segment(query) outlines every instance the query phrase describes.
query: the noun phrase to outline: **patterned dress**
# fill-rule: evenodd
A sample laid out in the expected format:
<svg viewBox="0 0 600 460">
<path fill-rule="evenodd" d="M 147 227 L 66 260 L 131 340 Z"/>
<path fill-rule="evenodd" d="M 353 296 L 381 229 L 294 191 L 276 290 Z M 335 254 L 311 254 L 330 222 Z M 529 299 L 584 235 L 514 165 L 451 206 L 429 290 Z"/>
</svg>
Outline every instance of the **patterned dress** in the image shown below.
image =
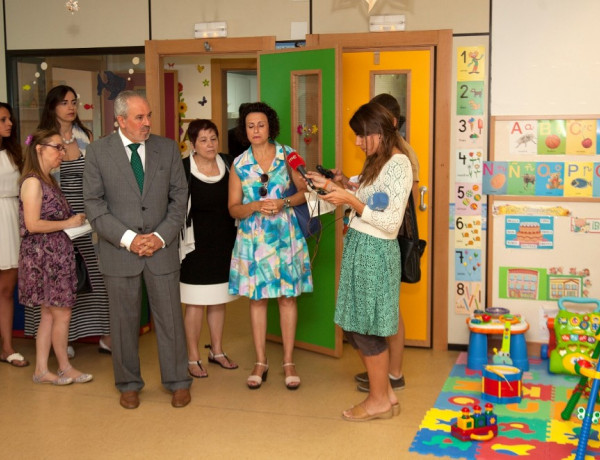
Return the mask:
<svg viewBox="0 0 600 460">
<path fill-rule="evenodd" d="M 62 231 L 47 233 L 29 233 L 25 227 L 22 201 L 19 199 L 19 224 L 21 240 L 19 259 L 18 280 L 19 302 L 28 307 L 35 307 L 41 305 L 71 307 L 75 304 L 77 280 L 76 275 L 73 245 L 67 234 Z M 36 177 L 42 185 L 42 201 L 40 219 L 54 221 L 65 220 L 73 215 L 65 198 L 60 190 L 48 184 L 35 175 L 31 174 L 26 177 Z"/>
<path fill-rule="evenodd" d="M 79 294 L 72 312 L 69 330 L 69 342 L 85 337 L 108 335 L 110 333 L 108 297 L 102 276 L 99 270 L 97 258 L 91 234 L 87 234 L 73 240 L 73 244 L 77 247 L 85 260 L 92 285 L 92 292 Z M 84 153 L 89 141 L 84 132 L 74 126 L 73 133 L 81 153 L 80 158 L 70 161 L 62 161 L 59 174 L 60 187 L 73 211 L 77 213 L 84 213 L 83 188 L 83 174 L 85 162 Z M 40 312 L 36 310 L 26 311 L 25 320 L 25 335 L 34 335 L 40 320 Z"/>
<path fill-rule="evenodd" d="M 240 220 L 232 256 L 229 281 L 229 294 L 239 294 L 254 300 L 269 298 L 288 297 L 295 297 L 305 292 L 312 292 L 313 288 L 308 248 L 292 208 L 283 208 L 281 212 L 272 216 L 256 212 L 244 219 Z M 233 166 L 242 184 L 243 198 L 242 205 L 262 199 L 259 192 L 261 187 L 260 176 L 263 172 L 254 158 L 251 147 L 235 159 Z M 266 185 L 268 193 L 265 198 L 281 199 L 289 186 L 290 180 L 282 147 L 278 143 L 275 157 L 268 171 L 269 180 Z"/>
</svg>

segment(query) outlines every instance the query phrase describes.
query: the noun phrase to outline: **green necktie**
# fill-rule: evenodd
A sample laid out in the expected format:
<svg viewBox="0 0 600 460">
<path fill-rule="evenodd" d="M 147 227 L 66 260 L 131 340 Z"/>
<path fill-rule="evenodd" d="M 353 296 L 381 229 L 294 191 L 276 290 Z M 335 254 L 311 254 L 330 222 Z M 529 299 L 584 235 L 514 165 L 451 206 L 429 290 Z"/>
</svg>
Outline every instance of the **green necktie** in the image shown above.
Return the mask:
<svg viewBox="0 0 600 460">
<path fill-rule="evenodd" d="M 140 156 L 137 151 L 141 144 L 137 143 L 128 144 L 131 151 L 131 164 L 133 172 L 139 187 L 141 193 L 143 191 L 144 177 L 144 172 Z"/>
</svg>

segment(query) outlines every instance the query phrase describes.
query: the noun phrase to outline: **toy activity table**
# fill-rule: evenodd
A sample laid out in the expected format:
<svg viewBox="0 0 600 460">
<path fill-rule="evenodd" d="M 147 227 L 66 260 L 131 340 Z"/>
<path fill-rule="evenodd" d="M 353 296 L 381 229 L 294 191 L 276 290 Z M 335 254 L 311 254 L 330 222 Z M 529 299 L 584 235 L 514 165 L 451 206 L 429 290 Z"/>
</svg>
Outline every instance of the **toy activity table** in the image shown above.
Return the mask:
<svg viewBox="0 0 600 460">
<path fill-rule="evenodd" d="M 501 319 L 493 319 L 488 322 L 472 322 L 473 318 L 469 317 L 466 321 L 470 331 L 468 354 L 467 369 L 482 371 L 488 363 L 488 335 L 503 335 L 506 323 Z M 524 334 L 529 328 L 528 322 L 521 319 L 510 324 L 510 355 L 513 365 L 523 371 L 529 371 L 529 366 L 526 343 Z"/>
</svg>

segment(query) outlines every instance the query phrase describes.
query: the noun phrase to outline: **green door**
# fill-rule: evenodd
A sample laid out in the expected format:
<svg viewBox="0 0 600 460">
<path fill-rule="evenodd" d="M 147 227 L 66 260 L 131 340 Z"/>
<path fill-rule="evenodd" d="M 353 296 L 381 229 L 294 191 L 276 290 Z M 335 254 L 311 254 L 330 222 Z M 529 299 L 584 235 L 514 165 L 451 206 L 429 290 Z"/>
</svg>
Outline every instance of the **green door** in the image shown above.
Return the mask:
<svg viewBox="0 0 600 460">
<path fill-rule="evenodd" d="M 315 170 L 316 163 L 328 168 L 341 167 L 341 157 L 336 160 L 337 144 L 337 103 L 338 53 L 336 49 L 318 49 L 263 53 L 259 55 L 258 73 L 260 100 L 272 106 L 278 113 L 281 127 L 278 141 L 291 146 L 305 159 L 308 170 Z M 336 241 L 341 240 L 341 216 L 338 210 L 335 214 L 327 214 L 320 217 L 323 229 L 318 242 L 311 238 L 308 241 L 312 259 L 313 293 L 303 294 L 298 298 L 298 321 L 295 346 L 339 357 L 342 351 L 342 334 L 333 322 L 336 295 L 338 262 L 341 254 L 336 254 Z M 279 315 L 276 301 L 271 301 L 269 305 L 267 334 L 270 340 L 280 340 Z"/>
</svg>

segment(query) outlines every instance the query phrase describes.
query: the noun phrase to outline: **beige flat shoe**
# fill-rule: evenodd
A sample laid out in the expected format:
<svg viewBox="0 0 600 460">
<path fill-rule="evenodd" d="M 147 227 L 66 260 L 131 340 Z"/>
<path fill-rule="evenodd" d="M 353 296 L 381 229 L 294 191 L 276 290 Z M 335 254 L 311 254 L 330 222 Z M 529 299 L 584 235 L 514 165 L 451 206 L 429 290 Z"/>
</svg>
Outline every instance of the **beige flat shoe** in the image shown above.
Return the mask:
<svg viewBox="0 0 600 460">
<path fill-rule="evenodd" d="M 393 417 L 393 407 L 385 411 L 373 414 L 369 414 L 361 403 L 342 413 L 343 418 L 348 421 L 359 422 L 363 422 L 372 420 L 377 419 L 389 419 Z"/>
</svg>

